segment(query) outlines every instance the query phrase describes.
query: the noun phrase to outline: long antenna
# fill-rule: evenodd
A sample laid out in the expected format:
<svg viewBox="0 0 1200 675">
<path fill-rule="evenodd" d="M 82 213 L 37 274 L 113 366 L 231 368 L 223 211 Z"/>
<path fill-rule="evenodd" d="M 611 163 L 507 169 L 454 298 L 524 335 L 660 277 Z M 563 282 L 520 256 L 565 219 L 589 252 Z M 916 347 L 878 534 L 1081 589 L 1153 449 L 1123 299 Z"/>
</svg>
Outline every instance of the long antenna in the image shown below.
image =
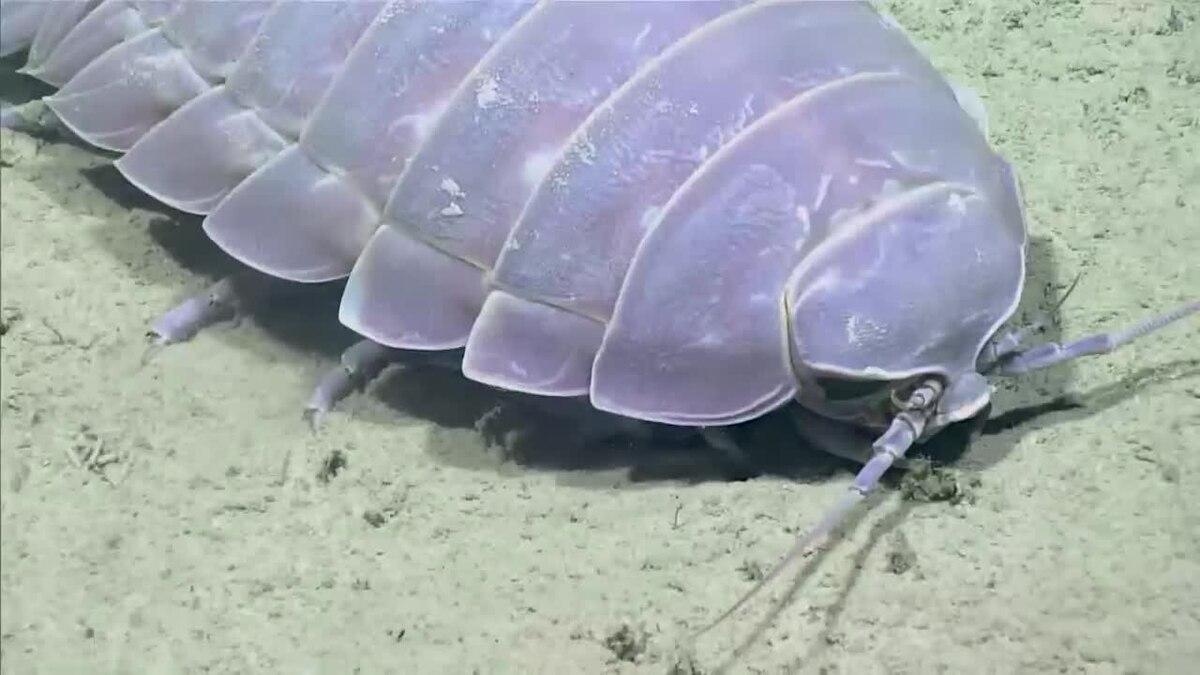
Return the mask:
<svg viewBox="0 0 1200 675">
<path fill-rule="evenodd" d="M 781 560 L 731 607 L 693 635 L 694 640 L 717 626 L 743 607 L 772 581 L 813 546 L 839 529 L 853 510 L 877 487 L 881 478 L 894 463 L 902 458 L 921 436 L 929 420 L 933 415 L 944 388 L 940 380 L 929 379 L 913 390 L 887 430 L 872 444 L 873 456 L 858 473 L 846 492 L 813 528 L 804 533 Z"/>
</svg>

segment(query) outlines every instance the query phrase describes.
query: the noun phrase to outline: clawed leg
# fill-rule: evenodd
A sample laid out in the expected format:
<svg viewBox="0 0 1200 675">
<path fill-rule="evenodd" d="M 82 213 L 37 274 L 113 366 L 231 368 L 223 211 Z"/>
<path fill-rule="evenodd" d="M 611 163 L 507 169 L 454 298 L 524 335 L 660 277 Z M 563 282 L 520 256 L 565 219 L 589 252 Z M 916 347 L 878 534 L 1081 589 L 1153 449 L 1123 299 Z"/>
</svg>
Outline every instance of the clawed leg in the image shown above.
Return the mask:
<svg viewBox="0 0 1200 675">
<path fill-rule="evenodd" d="M 397 360 L 398 350 L 384 346 L 364 338 L 344 351 L 341 357 L 339 365 L 329 370 L 319 381 L 311 396 L 303 416 L 315 430 L 320 418 L 330 411 L 336 404 L 350 394 L 363 388 L 373 380 L 390 364 Z"/>
<path fill-rule="evenodd" d="M 168 311 L 152 324 L 151 333 L 157 346 L 168 345 L 189 340 L 205 328 L 224 321 L 237 321 L 251 308 L 273 293 L 282 281 L 247 270 L 223 278 L 201 293 L 191 297 Z"/>
<path fill-rule="evenodd" d="M 869 433 L 859 426 L 830 419 L 812 412 L 798 405 L 793 405 L 787 410 L 796 432 L 816 449 L 822 452 L 863 465 L 869 462 L 874 454 Z M 900 459 L 895 463 L 898 468 L 907 468 L 908 460 Z"/>
<path fill-rule="evenodd" d="M 23 133 L 31 133 L 41 129 L 38 119 L 40 115 L 35 110 L 35 104 L 40 105 L 44 111 L 45 106 L 38 101 L 18 105 L 0 101 L 0 128 Z"/>
<path fill-rule="evenodd" d="M 1097 334 L 1063 344 L 1057 343 L 1048 343 L 1021 350 L 1015 350 L 995 360 L 993 372 L 1000 375 L 1011 376 L 1045 368 L 1085 356 L 1109 353 L 1132 341 L 1200 311 L 1200 300 L 1185 305 L 1171 312 L 1142 321 L 1121 331 Z"/>
<path fill-rule="evenodd" d="M 702 427 L 700 430 L 701 436 L 708 447 L 717 452 L 728 466 L 743 472 L 750 473 L 753 465 L 749 454 L 735 438 L 727 427 Z"/>
<path fill-rule="evenodd" d="M 66 137 L 74 136 L 69 130 L 45 104 L 42 100 L 37 99 L 21 104 L 0 103 L 0 127 L 9 130 L 34 136 L 49 136 L 54 135 Z"/>
<path fill-rule="evenodd" d="M 7 129 L 14 131 L 24 131 L 24 126 L 27 122 L 26 118 L 21 109 L 23 107 L 4 102 L 0 102 L 0 128 Z"/>
<path fill-rule="evenodd" d="M 915 389 L 907 398 L 902 411 L 898 413 L 887 430 L 871 445 L 871 455 L 843 496 L 824 516 L 817 525 L 802 535 L 779 563 L 732 606 L 699 632 L 697 636 L 710 630 L 736 612 L 793 562 L 838 530 L 856 506 L 874 490 L 887 470 L 900 461 L 921 436 L 928 422 L 936 412 L 937 403 L 943 391 L 943 385 L 937 380 L 928 380 Z"/>
<path fill-rule="evenodd" d="M 996 336 L 986 344 L 977 361 L 977 370 L 982 373 L 989 372 L 1001 361 L 1028 348 L 1031 338 L 1047 329 L 1053 321 L 1053 317 L 1064 304 L 1076 288 L 1082 276 L 1078 274 L 1051 310 L 1039 312 L 1029 324 L 1011 329 Z"/>
</svg>

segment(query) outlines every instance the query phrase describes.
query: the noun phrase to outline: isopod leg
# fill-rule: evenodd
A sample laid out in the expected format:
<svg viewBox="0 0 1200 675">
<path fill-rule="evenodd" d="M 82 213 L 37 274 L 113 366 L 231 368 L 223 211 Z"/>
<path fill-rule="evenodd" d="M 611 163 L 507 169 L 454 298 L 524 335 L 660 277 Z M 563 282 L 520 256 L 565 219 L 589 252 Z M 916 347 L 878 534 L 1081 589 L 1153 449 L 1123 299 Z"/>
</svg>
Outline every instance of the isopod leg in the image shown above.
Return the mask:
<svg viewBox="0 0 1200 675">
<path fill-rule="evenodd" d="M 753 463 L 746 448 L 736 440 L 727 427 L 713 426 L 713 427 L 700 427 L 701 436 L 707 446 L 719 454 L 722 460 L 731 468 L 740 473 L 752 474 Z"/>
<path fill-rule="evenodd" d="M 281 282 L 256 272 L 247 270 L 223 278 L 204 291 L 187 299 L 168 311 L 152 324 L 151 331 L 157 345 L 168 345 L 189 340 L 205 328 L 221 322 L 238 320 L 251 308 L 273 294 Z"/>
<path fill-rule="evenodd" d="M 820 416 L 798 405 L 792 405 L 788 410 L 790 418 L 798 434 L 816 449 L 827 454 L 854 462 L 861 465 L 868 463 L 873 455 L 869 437 L 857 426 Z M 906 468 L 906 460 L 898 460 L 896 466 Z"/>
<path fill-rule="evenodd" d="M 1010 329 L 992 338 L 984 348 L 977 361 L 977 371 L 983 373 L 990 372 L 998 363 L 1028 349 L 1030 339 L 1050 326 L 1053 321 L 1053 317 L 1065 303 L 1077 286 L 1082 276 L 1081 272 L 1075 278 L 1051 310 L 1040 312 L 1028 324 Z"/>
<path fill-rule="evenodd" d="M 1107 354 L 1132 341 L 1200 311 L 1200 301 L 1194 301 L 1175 310 L 1143 321 L 1120 331 L 1096 334 L 1063 344 L 1050 342 L 1020 351 L 1000 360 L 996 369 L 997 374 L 1011 376 L 1042 369 L 1064 362 L 1090 355 Z"/>
<path fill-rule="evenodd" d="M 803 534 L 779 563 L 733 605 L 700 631 L 697 635 L 707 632 L 740 609 L 793 562 L 838 530 L 859 503 L 876 488 L 881 478 L 896 462 L 900 461 L 923 433 L 928 422 L 936 411 L 937 403 L 943 391 L 941 383 L 936 380 L 928 380 L 910 394 L 902 411 L 896 415 L 889 427 L 871 446 L 871 457 L 858 473 L 847 491 L 813 528 Z"/>
<path fill-rule="evenodd" d="M 322 416 L 328 412 L 340 401 L 350 394 L 363 388 L 373 380 L 390 364 L 396 361 L 400 351 L 379 344 L 369 339 L 363 339 L 346 349 L 341 356 L 339 365 L 332 368 L 322 376 L 314 390 L 304 412 L 304 417 L 314 429 L 319 423 Z"/>
<path fill-rule="evenodd" d="M 25 106 L 19 105 L 5 104 L 0 105 L 0 128 L 8 129 L 14 131 L 29 133 L 29 130 L 37 127 L 37 124 L 29 119 Z"/>
<path fill-rule="evenodd" d="M 8 130 L 33 136 L 48 136 L 55 135 L 67 138 L 73 136 L 67 127 L 61 123 L 58 119 L 41 100 L 33 100 L 22 104 L 11 104 L 5 103 L 0 106 L 0 127 Z"/>
</svg>

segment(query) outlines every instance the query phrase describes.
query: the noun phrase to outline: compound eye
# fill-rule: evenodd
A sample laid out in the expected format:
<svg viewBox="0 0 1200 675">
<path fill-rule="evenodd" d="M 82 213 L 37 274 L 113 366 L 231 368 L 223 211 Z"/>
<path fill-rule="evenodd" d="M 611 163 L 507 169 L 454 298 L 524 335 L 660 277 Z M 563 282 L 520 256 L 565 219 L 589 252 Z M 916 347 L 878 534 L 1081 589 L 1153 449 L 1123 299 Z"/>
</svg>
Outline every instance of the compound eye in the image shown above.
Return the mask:
<svg viewBox="0 0 1200 675">
<path fill-rule="evenodd" d="M 862 380 L 831 378 L 817 378 L 816 383 L 823 391 L 826 399 L 832 401 L 844 401 L 861 399 L 874 396 L 890 390 L 893 383 L 887 380 Z"/>
</svg>

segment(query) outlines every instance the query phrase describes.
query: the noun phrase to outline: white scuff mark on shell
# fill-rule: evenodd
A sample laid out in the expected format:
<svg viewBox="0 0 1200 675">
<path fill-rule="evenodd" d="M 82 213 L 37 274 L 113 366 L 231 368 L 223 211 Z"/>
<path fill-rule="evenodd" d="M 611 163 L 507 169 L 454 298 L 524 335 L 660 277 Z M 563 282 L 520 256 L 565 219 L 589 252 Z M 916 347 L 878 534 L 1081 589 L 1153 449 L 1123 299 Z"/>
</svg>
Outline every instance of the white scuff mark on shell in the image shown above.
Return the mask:
<svg viewBox="0 0 1200 675">
<path fill-rule="evenodd" d="M 570 152 L 579 163 L 587 165 L 594 165 L 597 154 L 597 148 L 590 138 L 585 134 L 579 137 L 571 146 Z"/>
<path fill-rule="evenodd" d="M 442 180 L 439 189 L 447 194 L 452 200 L 461 199 L 465 197 L 465 193 L 456 181 L 449 177 L 447 177 Z"/>
<path fill-rule="evenodd" d="M 510 100 L 501 93 L 499 81 L 493 76 L 489 76 L 481 81 L 476 89 L 476 101 L 479 108 L 485 110 L 496 106 L 509 104 Z"/>
<path fill-rule="evenodd" d="M 633 42 L 633 47 L 635 50 L 639 49 L 643 41 L 650 33 L 652 29 L 652 23 L 647 22 L 639 33 L 635 38 Z"/>
<path fill-rule="evenodd" d="M 523 166 L 522 175 L 524 181 L 531 186 L 536 186 L 541 183 L 545 176 L 553 167 L 559 153 L 557 148 L 532 153 L 528 156 Z"/>
<path fill-rule="evenodd" d="M 900 168 L 912 168 L 913 166 L 910 158 L 896 151 L 891 151 L 890 153 L 892 158 Z"/>
<path fill-rule="evenodd" d="M 879 159 L 861 158 L 857 158 L 853 161 L 858 165 L 866 167 L 886 169 L 891 169 L 892 165 L 885 160 Z"/>
<path fill-rule="evenodd" d="M 559 190 L 563 190 L 569 187 L 570 183 L 570 172 L 565 170 L 558 170 L 546 179 L 553 187 Z"/>
<path fill-rule="evenodd" d="M 958 215 L 965 215 L 967 211 L 966 201 L 960 193 L 951 193 L 947 199 L 947 206 Z"/>
<path fill-rule="evenodd" d="M 737 118 L 734 121 L 731 130 L 731 136 L 737 135 L 745 128 L 748 121 L 755 118 L 755 114 L 753 106 L 754 94 L 750 94 L 746 99 L 737 114 Z"/>
<path fill-rule="evenodd" d="M 408 128 L 417 141 L 426 139 L 442 115 L 449 102 L 447 98 L 428 107 L 427 111 L 403 115 L 389 125 L 389 137 L 395 137 L 395 129 L 402 127 Z"/>
<path fill-rule="evenodd" d="M 375 21 L 378 24 L 386 24 L 392 21 L 401 13 L 402 7 L 399 3 L 388 3 L 381 11 Z"/>
<path fill-rule="evenodd" d="M 822 175 L 814 202 L 813 207 L 813 211 L 819 211 L 822 207 L 824 201 L 827 196 L 829 187 L 833 177 L 827 173 Z"/>
<path fill-rule="evenodd" d="M 856 185 L 859 183 L 860 177 L 858 174 L 852 174 L 847 177 L 847 182 L 851 185 Z"/>
<path fill-rule="evenodd" d="M 796 208 L 795 215 L 801 227 L 801 235 L 798 239 L 795 246 L 795 250 L 799 251 L 802 246 L 809 235 L 811 230 L 811 219 L 809 209 L 801 203 Z"/>
<path fill-rule="evenodd" d="M 846 318 L 845 328 L 847 340 L 851 345 L 859 346 L 871 342 L 877 342 L 886 335 L 886 328 L 868 318 L 856 315 L 851 315 Z"/>
<path fill-rule="evenodd" d="M 463 216 L 464 212 L 460 205 L 452 202 L 451 204 L 440 211 L 440 215 L 447 217 L 458 217 Z"/>
</svg>

